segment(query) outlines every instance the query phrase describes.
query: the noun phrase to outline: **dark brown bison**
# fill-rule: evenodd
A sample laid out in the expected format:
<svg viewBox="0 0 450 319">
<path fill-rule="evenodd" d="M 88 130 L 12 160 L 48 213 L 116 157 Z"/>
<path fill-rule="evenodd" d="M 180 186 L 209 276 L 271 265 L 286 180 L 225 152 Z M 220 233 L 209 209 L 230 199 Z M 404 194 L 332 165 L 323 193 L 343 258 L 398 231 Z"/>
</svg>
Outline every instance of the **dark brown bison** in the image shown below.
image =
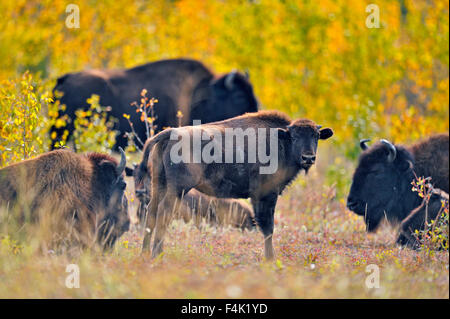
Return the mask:
<svg viewBox="0 0 450 319">
<path fill-rule="evenodd" d="M 353 180 L 347 202 L 347 207 L 358 215 L 364 216 L 368 231 L 372 232 L 376 230 L 383 219 L 387 219 L 390 223 L 395 224 L 402 221 L 416 208 L 421 205 L 422 200 L 418 193 L 413 191 L 411 184 L 416 177 L 431 177 L 431 185 L 448 193 L 449 187 L 449 134 L 442 134 L 433 136 L 408 147 L 393 144 L 383 139 L 369 148 L 365 144 L 367 140 L 361 141 L 360 145 L 364 151 L 360 156 L 358 165 L 354 173 Z M 414 223 L 414 229 L 420 229 L 423 225 L 425 216 L 421 215 L 415 219 L 421 218 L 422 222 Z"/>
<path fill-rule="evenodd" d="M 194 189 L 211 196 L 222 198 L 250 198 L 253 206 L 256 221 L 263 233 L 265 242 L 265 257 L 271 259 L 274 255 L 272 241 L 275 208 L 278 196 L 302 169 L 306 171 L 315 163 L 318 140 L 330 138 L 334 132 L 328 128 L 322 129 L 312 121 L 307 119 L 292 120 L 282 113 L 274 111 L 262 111 L 255 113 L 250 113 L 223 121 L 209 124 L 169 129 L 159 133 L 150 140 L 148 145 L 152 150 L 150 156 L 152 174 L 151 187 L 151 197 L 147 222 L 148 230 L 144 238 L 143 251 L 149 250 L 153 230 L 155 234 L 152 252 L 153 258 L 161 253 L 165 231 L 172 211 L 177 211 L 182 195 Z"/>
<path fill-rule="evenodd" d="M 61 138 L 64 130 L 68 130 L 70 135 L 74 129 L 73 122 L 76 110 L 88 108 L 87 99 L 93 94 L 100 95 L 100 105 L 111 107 L 110 115 L 118 120 L 114 129 L 120 132 L 116 139 L 116 146 L 126 147 L 127 139 L 123 133 L 131 131 L 129 124 L 122 114 L 130 114 L 136 133 L 143 142 L 147 139 L 145 124 L 140 120 L 140 116 L 131 108 L 130 103 L 141 100 L 141 90 L 145 88 L 151 96 L 159 100 L 155 105 L 156 125 L 157 132 L 165 127 L 178 127 L 177 110 L 183 113 L 182 125 L 190 125 L 194 119 L 199 120 L 203 123 L 218 121 L 229 118 L 249 112 L 255 112 L 258 108 L 257 101 L 254 95 L 252 86 L 246 76 L 235 71 L 221 76 L 215 75 L 199 61 L 187 59 L 174 59 L 172 60 L 163 60 L 124 70 L 88 70 L 76 73 L 69 73 L 59 78 L 54 90 L 64 93 L 59 103 L 66 105 L 66 109 L 61 115 L 67 114 L 72 121 L 67 127 L 53 128 L 51 132 L 56 132 L 57 138 L 52 141 L 52 145 Z"/>
<path fill-rule="evenodd" d="M 180 206 L 179 213 L 185 222 L 189 222 L 192 218 L 198 227 L 202 219 L 204 219 L 212 225 L 221 227 L 229 225 L 236 228 L 251 230 L 255 229 L 256 225 L 252 208 L 251 206 L 241 200 L 226 198 L 218 198 L 206 195 L 194 189 L 193 189 L 183 196 L 183 202 Z"/>
<path fill-rule="evenodd" d="M 182 202 L 180 205 L 179 213 L 175 216 L 181 218 L 187 223 L 193 219 L 196 225 L 199 226 L 202 220 L 206 220 L 211 225 L 220 227 L 228 225 L 245 230 L 245 229 L 252 230 L 256 227 L 253 211 L 251 206 L 240 200 L 223 198 L 218 198 L 206 195 L 193 189 L 182 196 Z M 151 167 L 146 165 L 152 165 L 148 160 L 148 143 L 146 143 L 143 154 L 147 153 L 140 164 L 135 166 L 133 169 L 128 167 L 126 169 L 127 176 L 133 176 L 135 187 L 135 194 L 139 201 L 137 216 L 141 224 L 145 222 L 147 207 L 150 201 Z"/>
<path fill-rule="evenodd" d="M 208 196 L 194 189 L 192 189 L 186 194 L 182 196 L 182 200 L 178 212 L 173 216 L 183 219 L 186 223 L 193 220 L 196 226 L 199 228 L 203 219 L 208 223 L 213 226 L 223 227 L 228 225 L 243 230 L 253 230 L 256 226 L 251 206 L 240 200 L 227 198 L 217 198 L 212 196 Z M 167 207 L 169 210 L 171 207 Z"/>
<path fill-rule="evenodd" d="M 104 154 L 94 153 L 83 155 L 77 154 L 68 150 L 60 149 L 0 169 L 0 208 L 15 215 L 20 224 L 25 224 L 29 222 L 43 226 L 50 226 L 49 230 L 57 232 L 58 236 L 68 236 L 69 232 L 84 246 L 89 245 L 96 242 L 106 248 L 112 247 L 117 239 L 129 228 L 128 205 L 124 191 L 126 187 L 123 177 L 123 173 L 126 163 L 125 155 L 121 149 L 121 160 L 119 164 L 114 158 Z"/>
</svg>

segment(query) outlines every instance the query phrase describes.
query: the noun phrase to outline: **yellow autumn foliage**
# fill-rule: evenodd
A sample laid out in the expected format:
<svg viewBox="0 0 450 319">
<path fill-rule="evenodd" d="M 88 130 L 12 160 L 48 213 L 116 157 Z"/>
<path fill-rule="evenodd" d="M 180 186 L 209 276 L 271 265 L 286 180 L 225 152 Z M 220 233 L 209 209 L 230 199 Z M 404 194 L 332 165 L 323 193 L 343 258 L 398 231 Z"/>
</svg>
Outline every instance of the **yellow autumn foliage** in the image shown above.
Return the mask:
<svg viewBox="0 0 450 319">
<path fill-rule="evenodd" d="M 380 15 L 380 28 L 368 28 L 365 21 L 371 13 L 365 11 L 370 1 L 343 0 L 329 1 L 268 0 L 252 1 L 157 0 L 153 1 L 76 1 L 80 11 L 80 27 L 71 29 L 65 25 L 69 15 L 66 11 L 67 2 L 56 0 L 2 0 L 0 4 L 0 81 L 19 79 L 26 70 L 45 80 L 53 81 L 62 74 L 89 68 L 114 68 L 129 67 L 164 58 L 187 57 L 199 59 L 218 72 L 227 72 L 235 68 L 242 70 L 248 69 L 258 98 L 264 108 L 284 111 L 295 117 L 309 117 L 321 124 L 333 127 L 336 133 L 334 142 L 347 157 L 353 158 L 358 154 L 357 141 L 362 138 L 389 138 L 396 142 L 407 142 L 435 132 L 449 131 L 449 5 L 447 1 L 434 0 L 377 1 Z M 3 97 L 2 108 L 12 104 Z"/>
</svg>

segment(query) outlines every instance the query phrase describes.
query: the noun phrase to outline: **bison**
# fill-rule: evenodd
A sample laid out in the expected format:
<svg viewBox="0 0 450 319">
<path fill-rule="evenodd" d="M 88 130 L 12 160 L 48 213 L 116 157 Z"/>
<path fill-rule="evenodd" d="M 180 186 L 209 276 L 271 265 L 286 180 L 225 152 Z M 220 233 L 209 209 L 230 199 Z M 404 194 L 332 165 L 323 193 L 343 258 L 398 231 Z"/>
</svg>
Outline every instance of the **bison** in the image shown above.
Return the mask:
<svg viewBox="0 0 450 319">
<path fill-rule="evenodd" d="M 218 198 L 206 195 L 194 189 L 193 189 L 183 196 L 183 203 L 181 204 L 179 213 L 185 222 L 189 222 L 193 218 L 196 225 L 199 226 L 202 219 L 204 219 L 214 226 L 215 225 L 222 227 L 227 225 L 244 230 L 253 230 L 256 226 L 253 211 L 250 205 L 240 200 L 227 198 Z"/>
<path fill-rule="evenodd" d="M 124 152 L 120 148 L 121 158 L 119 163 L 114 158 L 104 154 L 94 153 L 83 155 L 64 149 L 58 149 L 38 156 L 0 169 L 0 207 L 4 210 L 14 214 L 21 225 L 30 222 L 42 226 L 52 224 L 51 232 L 55 231 L 58 235 L 69 237 L 69 231 L 83 247 L 96 242 L 106 249 L 112 247 L 117 239 L 129 229 L 128 204 L 127 199 L 124 193 L 126 186 L 123 176 L 126 160 Z"/>
<path fill-rule="evenodd" d="M 363 152 L 360 156 L 358 165 L 353 176 L 353 180 L 347 200 L 347 208 L 364 218 L 368 232 L 375 232 L 383 219 L 386 218 L 389 223 L 396 224 L 404 220 L 416 208 L 421 205 L 422 200 L 418 193 L 413 191 L 411 184 L 416 177 L 431 177 L 432 186 L 448 193 L 449 187 L 449 134 L 443 134 L 432 136 L 409 147 L 394 145 L 386 140 L 382 140 L 369 148 L 366 144 L 367 140 L 362 140 L 360 144 Z M 421 222 L 414 223 L 414 229 L 421 229 L 424 223 L 425 214 L 420 214 L 415 220 L 421 219 Z"/>
<path fill-rule="evenodd" d="M 275 111 L 261 111 L 256 113 L 250 113 L 223 121 L 207 124 L 168 129 L 155 135 L 148 143 L 148 148 L 152 150 L 149 156 L 151 171 L 151 197 L 147 221 L 147 230 L 143 243 L 143 251 L 149 250 L 151 238 L 153 231 L 155 236 L 152 251 L 152 257 L 158 256 L 162 251 L 165 231 L 172 212 L 178 210 L 182 195 L 194 189 L 211 196 L 222 198 L 251 198 L 256 221 L 264 236 L 265 250 L 265 257 L 271 260 L 274 256 L 272 241 L 275 208 L 278 197 L 288 184 L 303 170 L 307 172 L 316 161 L 316 152 L 319 139 L 327 139 L 334 134 L 330 128 L 322 128 L 309 119 L 298 119 L 293 121 L 283 113 Z M 189 152 L 192 143 L 194 152 Z M 224 135 L 225 143 L 221 142 Z"/>
<path fill-rule="evenodd" d="M 123 117 L 124 113 L 129 114 L 138 138 L 144 142 L 147 138 L 146 126 L 140 119 L 140 115 L 131 110 L 130 103 L 141 100 L 141 90 L 145 88 L 152 96 L 159 100 L 155 105 L 156 130 L 160 131 L 165 127 L 174 127 L 178 126 L 177 110 L 181 111 L 183 115 L 181 125 L 190 125 L 194 119 L 200 120 L 204 123 L 217 121 L 229 118 L 249 112 L 254 112 L 258 110 L 258 104 L 247 76 L 235 71 L 218 77 L 199 61 L 188 59 L 171 59 L 150 63 L 129 69 L 117 70 L 90 70 L 74 73 L 69 73 L 57 79 L 57 83 L 53 91 L 63 92 L 60 103 L 66 105 L 65 110 L 60 112 L 60 116 L 66 115 L 71 119 L 66 127 L 52 128 L 50 133 L 56 132 L 56 138 L 52 140 L 52 148 L 63 135 L 64 130 L 68 130 L 70 136 L 74 128 L 73 121 L 76 109 L 88 109 L 87 99 L 93 94 L 100 95 L 100 105 L 110 106 L 109 115 L 118 120 L 113 129 L 120 131 L 116 138 L 115 148 L 127 146 L 127 138 L 124 133 L 131 131 L 128 121 Z"/>
<path fill-rule="evenodd" d="M 228 225 L 245 230 L 253 230 L 256 225 L 252 208 L 244 202 L 236 199 L 218 198 L 206 195 L 194 189 L 183 195 L 179 213 L 176 217 L 182 218 L 186 223 L 194 219 L 196 225 L 199 227 L 202 220 L 204 219 L 214 226 L 224 226 Z M 139 204 L 137 212 L 137 216 L 141 224 L 145 222 L 147 207 L 150 201 L 151 195 L 149 191 L 151 180 L 151 169 L 148 160 L 148 143 L 145 144 L 144 151 L 144 156 L 142 162 L 133 168 L 126 167 L 126 172 L 127 176 L 133 176 L 135 184 L 135 192 L 136 196 L 139 200 Z"/>
</svg>

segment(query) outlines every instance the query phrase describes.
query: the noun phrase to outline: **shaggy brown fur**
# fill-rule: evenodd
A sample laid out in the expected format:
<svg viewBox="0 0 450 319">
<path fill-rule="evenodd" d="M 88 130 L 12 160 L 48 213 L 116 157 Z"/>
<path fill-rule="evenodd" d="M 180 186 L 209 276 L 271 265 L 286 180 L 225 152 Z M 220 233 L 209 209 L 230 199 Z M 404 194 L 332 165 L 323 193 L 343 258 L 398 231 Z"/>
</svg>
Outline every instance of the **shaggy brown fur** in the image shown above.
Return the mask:
<svg viewBox="0 0 450 319">
<path fill-rule="evenodd" d="M 251 206 L 240 200 L 232 199 L 218 198 L 206 195 L 193 189 L 183 196 L 183 202 L 180 206 L 179 213 L 180 216 L 186 223 L 193 219 L 196 225 L 199 227 L 202 220 L 206 220 L 210 225 L 222 227 L 229 225 L 244 230 L 246 229 L 251 230 L 255 228 L 256 224 Z"/>
<path fill-rule="evenodd" d="M 112 246 L 114 242 L 124 231 L 128 230 L 129 220 L 127 212 L 127 200 L 124 194 L 126 184 L 116 170 L 118 162 L 108 155 L 95 153 L 80 155 L 67 150 L 55 150 L 21 162 L 0 169 L 0 207 L 14 213 L 20 223 L 37 222 L 42 225 L 51 226 L 51 231 L 70 231 L 64 226 L 72 226 L 76 236 L 84 245 L 96 240 L 107 246 Z"/>
<path fill-rule="evenodd" d="M 232 225 L 233 227 L 252 230 L 256 225 L 252 208 L 243 201 L 239 200 L 223 198 L 218 198 L 206 195 L 193 189 L 182 196 L 182 203 L 180 209 L 180 213 L 177 217 L 183 218 L 185 222 L 189 222 L 192 218 L 198 226 L 202 219 L 204 219 L 214 226 L 221 226 Z M 127 176 L 133 176 L 136 196 L 140 201 L 137 212 L 137 216 L 140 222 L 144 222 L 147 209 L 151 196 L 150 197 L 151 170 L 147 169 L 150 148 L 146 142 L 143 157 L 141 163 L 133 168 L 126 168 Z"/>
<path fill-rule="evenodd" d="M 414 170 L 417 176 L 421 177 L 432 177 L 431 183 L 434 187 L 442 190 L 448 193 L 449 191 L 449 134 L 438 134 L 422 140 L 414 144 L 407 149 L 413 154 L 414 162 Z"/>
</svg>

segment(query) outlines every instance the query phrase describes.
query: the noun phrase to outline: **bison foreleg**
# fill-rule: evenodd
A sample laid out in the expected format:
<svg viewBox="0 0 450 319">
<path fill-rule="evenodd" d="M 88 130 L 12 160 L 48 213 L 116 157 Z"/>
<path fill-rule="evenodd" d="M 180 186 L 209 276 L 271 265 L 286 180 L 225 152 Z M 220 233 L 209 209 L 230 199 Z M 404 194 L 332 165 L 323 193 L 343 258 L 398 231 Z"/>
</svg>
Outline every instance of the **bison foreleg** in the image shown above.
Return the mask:
<svg viewBox="0 0 450 319">
<path fill-rule="evenodd" d="M 265 256 L 266 260 L 272 260 L 274 257 L 274 251 L 272 241 L 274 225 L 274 213 L 278 195 L 274 193 L 259 199 L 252 200 L 252 202 L 255 214 L 255 218 L 264 236 Z"/>
</svg>

